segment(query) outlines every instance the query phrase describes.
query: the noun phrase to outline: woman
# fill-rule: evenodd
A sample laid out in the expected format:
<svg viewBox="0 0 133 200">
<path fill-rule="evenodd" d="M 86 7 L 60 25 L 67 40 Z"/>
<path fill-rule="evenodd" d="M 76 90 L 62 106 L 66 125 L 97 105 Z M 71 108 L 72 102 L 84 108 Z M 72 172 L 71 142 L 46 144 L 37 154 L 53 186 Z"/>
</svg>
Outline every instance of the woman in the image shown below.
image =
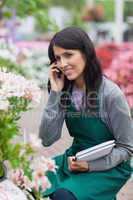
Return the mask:
<svg viewBox="0 0 133 200">
<path fill-rule="evenodd" d="M 57 174 L 47 173 L 52 184 L 51 189 L 46 191 L 44 196 L 50 196 L 51 199 L 56 200 L 110 200 L 115 199 L 117 193 L 129 178 L 131 174 L 130 159 L 133 149 L 133 125 L 128 105 L 122 92 L 118 86 L 103 75 L 95 52 L 94 47 L 87 34 L 79 28 L 73 27 L 69 27 L 55 34 L 50 43 L 48 52 L 51 65 L 49 76 L 49 87 L 50 94 L 47 105 L 44 111 L 40 127 L 40 137 L 42 138 L 44 146 L 48 146 L 52 144 L 61 137 L 61 131 L 64 120 L 65 120 L 68 130 L 73 139 L 72 146 L 62 155 L 55 157 L 56 164 L 58 165 Z M 117 145 L 113 149 L 110 154 L 101 158 L 91 161 L 74 161 L 75 154 L 79 151 L 109 140 L 115 140 Z"/>
</svg>

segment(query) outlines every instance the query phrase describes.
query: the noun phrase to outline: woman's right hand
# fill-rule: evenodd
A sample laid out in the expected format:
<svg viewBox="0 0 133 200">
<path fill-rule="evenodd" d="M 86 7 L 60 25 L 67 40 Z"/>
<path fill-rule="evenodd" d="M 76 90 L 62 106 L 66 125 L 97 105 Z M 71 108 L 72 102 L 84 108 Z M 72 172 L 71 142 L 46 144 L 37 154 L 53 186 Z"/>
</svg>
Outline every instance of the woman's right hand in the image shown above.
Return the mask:
<svg viewBox="0 0 133 200">
<path fill-rule="evenodd" d="M 51 85 L 51 90 L 54 91 L 58 92 L 62 90 L 64 86 L 64 75 L 62 72 L 59 78 L 58 73 L 62 70 L 58 69 L 56 62 L 54 63 L 52 63 L 50 67 L 49 76 L 50 81 Z"/>
</svg>

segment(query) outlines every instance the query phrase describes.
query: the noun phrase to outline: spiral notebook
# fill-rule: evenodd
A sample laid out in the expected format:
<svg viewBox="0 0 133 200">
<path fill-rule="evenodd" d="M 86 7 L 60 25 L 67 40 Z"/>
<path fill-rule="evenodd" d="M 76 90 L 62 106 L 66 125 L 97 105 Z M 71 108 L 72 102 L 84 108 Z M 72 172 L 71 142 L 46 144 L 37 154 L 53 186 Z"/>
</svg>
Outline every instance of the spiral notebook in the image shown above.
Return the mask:
<svg viewBox="0 0 133 200">
<path fill-rule="evenodd" d="M 109 140 L 111 141 L 104 142 L 100 144 L 96 145 L 95 146 L 81 151 L 76 154 L 75 157 L 76 160 L 83 160 L 90 161 L 95 160 L 101 157 L 108 155 L 112 150 L 115 145 L 115 140 Z"/>
</svg>

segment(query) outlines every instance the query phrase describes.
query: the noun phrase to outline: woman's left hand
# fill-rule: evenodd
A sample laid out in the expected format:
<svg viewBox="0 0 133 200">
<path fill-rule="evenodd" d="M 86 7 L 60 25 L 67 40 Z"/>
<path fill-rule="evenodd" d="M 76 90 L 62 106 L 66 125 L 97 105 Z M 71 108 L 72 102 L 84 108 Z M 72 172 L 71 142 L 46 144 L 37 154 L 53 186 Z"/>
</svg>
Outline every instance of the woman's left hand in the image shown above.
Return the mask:
<svg viewBox="0 0 133 200">
<path fill-rule="evenodd" d="M 69 170 L 75 172 L 79 172 L 77 171 L 82 172 L 89 171 L 89 166 L 88 162 L 84 161 L 77 161 L 73 160 L 76 158 L 72 156 L 73 157 L 68 157 L 68 166 Z"/>
</svg>

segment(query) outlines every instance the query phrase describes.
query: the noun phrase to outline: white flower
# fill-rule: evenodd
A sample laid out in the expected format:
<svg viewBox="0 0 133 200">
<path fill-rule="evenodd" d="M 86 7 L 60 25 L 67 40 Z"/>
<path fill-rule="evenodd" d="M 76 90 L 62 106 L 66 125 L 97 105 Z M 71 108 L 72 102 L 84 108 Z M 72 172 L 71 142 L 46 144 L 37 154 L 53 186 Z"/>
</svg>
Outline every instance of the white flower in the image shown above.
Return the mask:
<svg viewBox="0 0 133 200">
<path fill-rule="evenodd" d="M 31 166 L 32 169 L 36 171 L 41 171 L 42 170 L 44 174 L 46 171 L 50 171 L 55 172 L 55 171 L 57 167 L 55 163 L 55 161 L 50 158 L 45 158 L 44 156 L 40 156 L 40 157 L 35 158 L 32 163 Z"/>
<path fill-rule="evenodd" d="M 35 157 L 32 162 L 30 166 L 33 171 L 43 171 L 44 175 L 45 173 L 48 169 L 48 168 L 45 161 L 43 160 L 42 159 L 43 156 L 38 156 L 40 157 Z"/>
<path fill-rule="evenodd" d="M 34 148 L 37 149 L 35 148 L 39 148 L 43 147 L 42 144 L 42 142 L 40 138 L 35 134 L 29 134 L 28 137 L 28 142 L 34 150 Z"/>
<path fill-rule="evenodd" d="M 4 100 L 0 99 L 0 110 L 7 111 L 9 106 L 9 101 L 8 100 Z"/>
<path fill-rule="evenodd" d="M 48 158 L 44 160 L 46 161 L 45 162 L 47 166 L 48 170 L 49 171 L 56 172 L 56 169 L 57 167 L 55 163 L 55 160 L 50 159 L 52 158 Z"/>
<path fill-rule="evenodd" d="M 41 99 L 41 91 L 39 87 L 37 86 L 35 82 L 25 79 L 24 77 L 20 75 L 16 75 L 12 73 L 8 72 L 0 71 L 0 97 L 4 98 L 17 97 L 22 97 L 29 100 L 34 106 L 34 103 L 39 103 Z"/>
</svg>

